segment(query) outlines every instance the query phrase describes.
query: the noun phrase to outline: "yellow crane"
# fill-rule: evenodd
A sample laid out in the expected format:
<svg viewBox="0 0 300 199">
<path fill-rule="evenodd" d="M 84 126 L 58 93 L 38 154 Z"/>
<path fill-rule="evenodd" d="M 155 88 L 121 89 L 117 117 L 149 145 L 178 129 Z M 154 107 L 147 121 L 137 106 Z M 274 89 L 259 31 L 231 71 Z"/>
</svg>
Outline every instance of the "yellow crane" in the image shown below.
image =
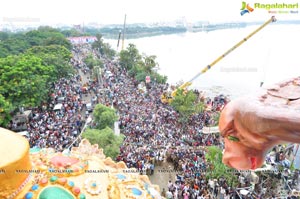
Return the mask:
<svg viewBox="0 0 300 199">
<path fill-rule="evenodd" d="M 255 34 L 269 24 L 273 22 L 276 22 L 276 20 L 275 16 L 272 16 L 271 18 L 258 28 L 231 48 L 224 53 L 224 54 L 220 56 L 210 64 L 201 70 L 201 72 L 197 73 L 190 81 L 186 82 L 170 93 L 171 92 L 164 92 L 161 97 L 161 101 L 164 103 L 170 103 L 176 95 L 179 88 L 180 89 L 186 89 L 191 85 L 193 81 L 213 67 L 213 66 L 230 53 L 245 42 Z"/>
</svg>

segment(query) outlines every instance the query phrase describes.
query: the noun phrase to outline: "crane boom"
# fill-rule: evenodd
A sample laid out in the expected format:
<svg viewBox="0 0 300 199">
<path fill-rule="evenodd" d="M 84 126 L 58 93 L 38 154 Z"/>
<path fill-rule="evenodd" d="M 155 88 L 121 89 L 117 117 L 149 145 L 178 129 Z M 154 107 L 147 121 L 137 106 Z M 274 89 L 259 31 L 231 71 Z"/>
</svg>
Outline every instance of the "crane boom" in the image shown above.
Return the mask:
<svg viewBox="0 0 300 199">
<path fill-rule="evenodd" d="M 210 64 L 206 66 L 206 67 L 201 70 L 201 72 L 197 73 L 190 81 L 186 82 L 180 86 L 179 85 L 179 89 L 184 89 L 191 85 L 193 81 L 199 77 L 199 76 L 203 74 L 208 70 L 211 68 L 222 59 L 241 45 L 245 42 L 255 34 L 261 30 L 262 29 L 269 24 L 273 22 L 276 22 L 276 20 L 275 16 L 272 16 L 271 18 L 258 28 L 231 48 L 224 53 L 224 54 L 220 56 Z M 171 96 L 174 97 L 176 94 L 178 89 L 176 89 L 172 92 Z"/>
</svg>

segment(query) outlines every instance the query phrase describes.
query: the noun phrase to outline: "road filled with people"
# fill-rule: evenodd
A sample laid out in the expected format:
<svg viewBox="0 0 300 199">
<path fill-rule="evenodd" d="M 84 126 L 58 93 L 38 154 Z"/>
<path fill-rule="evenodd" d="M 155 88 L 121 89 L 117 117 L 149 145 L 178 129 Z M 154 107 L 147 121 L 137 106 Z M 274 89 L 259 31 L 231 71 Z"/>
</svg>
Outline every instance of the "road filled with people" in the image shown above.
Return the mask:
<svg viewBox="0 0 300 199">
<path fill-rule="evenodd" d="M 161 102 L 160 97 L 169 85 L 159 84 L 153 81 L 143 87 L 147 89 L 141 89 L 141 84 L 128 74 L 126 70 L 120 66 L 118 59 L 111 60 L 101 56 L 104 67 L 98 80 L 84 62 L 85 57 L 91 54 L 96 57 L 100 57 L 99 53 L 92 49 L 90 44 L 78 44 L 73 47 L 71 63 L 77 73 L 68 79 L 60 79 L 53 87 L 53 91 L 50 95 L 50 101 L 39 108 L 32 109 L 32 117 L 26 124 L 31 147 L 52 147 L 61 152 L 74 143 L 80 134 L 88 116 L 87 104 L 101 103 L 115 108 L 119 116 L 119 126 L 126 139 L 120 147 L 120 152 L 115 161 L 124 161 L 128 167 L 135 167 L 142 173 L 153 175 L 156 167 L 167 161 L 173 165 L 173 169 L 176 173 L 176 179 L 170 180 L 167 186 L 167 190 L 162 190 L 162 195 L 169 199 L 181 198 L 186 199 L 215 198 L 236 198 L 237 193 L 224 178 L 207 179 L 204 172 L 210 166 L 205 159 L 206 152 L 205 147 L 213 145 L 223 147 L 219 134 L 203 133 L 203 126 L 213 126 L 217 124 L 215 117 L 228 102 L 227 98 L 222 95 L 218 95 L 212 98 L 203 96 L 202 92 L 195 90 L 194 94 L 210 108 L 189 118 L 188 124 L 184 126 L 179 120 L 179 114 L 169 105 Z M 250 184 L 241 178 L 239 187 L 245 187 Z"/>
</svg>

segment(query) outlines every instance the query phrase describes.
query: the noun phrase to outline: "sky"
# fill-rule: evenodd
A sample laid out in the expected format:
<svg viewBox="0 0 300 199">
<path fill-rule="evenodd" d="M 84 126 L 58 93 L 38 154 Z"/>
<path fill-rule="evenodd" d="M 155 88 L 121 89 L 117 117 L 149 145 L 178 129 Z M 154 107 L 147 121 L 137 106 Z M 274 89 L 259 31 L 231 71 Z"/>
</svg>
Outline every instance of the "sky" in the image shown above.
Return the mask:
<svg viewBox="0 0 300 199">
<path fill-rule="evenodd" d="M 219 0 L 141 0 L 86 0 L 82 1 L 74 0 L 8 0 L 2 0 L 0 3 L 0 24 L 9 23 L 17 25 L 21 25 L 26 23 L 53 24 L 63 23 L 64 24 L 80 24 L 94 22 L 101 24 L 123 24 L 125 13 L 127 16 L 127 24 L 138 23 L 148 23 L 168 21 L 172 21 L 178 19 L 184 19 L 188 22 L 201 21 L 219 22 L 228 21 L 264 21 L 271 15 L 265 9 L 255 9 L 253 13 L 248 13 L 243 16 L 240 15 L 240 10 L 242 6 L 242 0 L 229 0 L 225 1 Z M 246 0 L 251 6 L 255 3 L 299 3 L 298 12 L 300 9 L 300 0 Z M 296 14 L 279 14 L 281 19 L 300 20 L 300 13 Z"/>
</svg>

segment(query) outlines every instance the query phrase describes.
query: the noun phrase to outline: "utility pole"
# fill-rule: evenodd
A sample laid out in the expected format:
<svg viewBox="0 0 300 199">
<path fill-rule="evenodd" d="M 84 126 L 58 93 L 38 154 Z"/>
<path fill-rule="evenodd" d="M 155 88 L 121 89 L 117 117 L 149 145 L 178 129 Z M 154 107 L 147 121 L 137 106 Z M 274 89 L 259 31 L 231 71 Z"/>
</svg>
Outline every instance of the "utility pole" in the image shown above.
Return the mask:
<svg viewBox="0 0 300 199">
<path fill-rule="evenodd" d="M 119 44 L 122 33 L 121 29 L 119 32 L 119 33 L 117 47 L 117 51 L 119 48 Z"/>
<path fill-rule="evenodd" d="M 83 22 L 82 27 L 82 31 L 83 35 L 85 32 L 84 27 L 85 29 L 84 25 L 84 21 Z"/>
<path fill-rule="evenodd" d="M 126 15 L 125 13 L 124 24 L 123 29 L 122 42 L 122 50 L 124 50 L 124 46 L 125 32 L 126 19 Z"/>
<path fill-rule="evenodd" d="M 102 83 L 103 85 L 101 73 L 102 72 L 100 66 L 97 66 L 97 76 L 98 82 L 100 87 L 103 87 Z"/>
</svg>

